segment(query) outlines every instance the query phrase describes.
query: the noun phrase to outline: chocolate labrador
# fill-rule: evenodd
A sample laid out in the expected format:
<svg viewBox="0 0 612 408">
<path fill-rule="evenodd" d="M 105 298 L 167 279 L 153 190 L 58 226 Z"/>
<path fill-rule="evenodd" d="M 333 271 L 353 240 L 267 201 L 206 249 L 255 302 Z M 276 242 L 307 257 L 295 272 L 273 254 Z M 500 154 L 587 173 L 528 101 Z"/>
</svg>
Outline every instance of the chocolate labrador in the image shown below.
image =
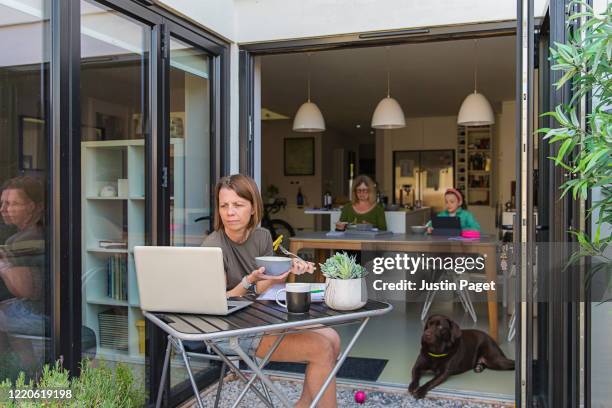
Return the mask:
<svg viewBox="0 0 612 408">
<path fill-rule="evenodd" d="M 497 344 L 487 333 L 477 330 L 463 330 L 453 321 L 448 317 L 441 315 L 432 315 L 426 321 L 421 341 L 421 350 L 412 370 L 412 381 L 407 389 L 417 399 L 423 398 L 429 391 L 443 382 L 451 375 L 462 373 L 471 369 L 478 373 L 487 368 L 498 370 L 513 370 L 515 366 L 514 361 L 507 358 Z M 435 377 L 419 387 L 419 380 L 425 371 L 433 371 Z"/>
</svg>

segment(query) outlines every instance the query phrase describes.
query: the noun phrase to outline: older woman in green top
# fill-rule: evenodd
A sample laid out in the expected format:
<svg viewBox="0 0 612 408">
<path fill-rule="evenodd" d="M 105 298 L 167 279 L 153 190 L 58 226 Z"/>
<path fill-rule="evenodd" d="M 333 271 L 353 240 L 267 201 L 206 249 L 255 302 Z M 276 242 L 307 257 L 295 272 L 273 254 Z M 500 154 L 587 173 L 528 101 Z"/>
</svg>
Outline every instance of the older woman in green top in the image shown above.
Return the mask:
<svg viewBox="0 0 612 408">
<path fill-rule="evenodd" d="M 459 218 L 461 230 L 463 231 L 467 230 L 480 231 L 481 229 L 480 225 L 476 220 L 472 213 L 465 208 L 465 204 L 463 198 L 463 196 L 460 191 L 453 188 L 448 188 L 445 193 L 445 210 L 437 214 L 439 216 L 454 216 Z M 427 225 L 427 233 L 432 233 L 431 220 Z"/>
<path fill-rule="evenodd" d="M 359 175 L 354 180 L 352 192 L 352 202 L 346 204 L 342 209 L 339 221 L 336 224 L 336 229 L 340 230 L 344 230 L 349 223 L 369 223 L 380 230 L 387 230 L 384 210 L 382 206 L 378 205 L 376 202 L 375 184 L 371 178 L 365 175 Z"/>
</svg>

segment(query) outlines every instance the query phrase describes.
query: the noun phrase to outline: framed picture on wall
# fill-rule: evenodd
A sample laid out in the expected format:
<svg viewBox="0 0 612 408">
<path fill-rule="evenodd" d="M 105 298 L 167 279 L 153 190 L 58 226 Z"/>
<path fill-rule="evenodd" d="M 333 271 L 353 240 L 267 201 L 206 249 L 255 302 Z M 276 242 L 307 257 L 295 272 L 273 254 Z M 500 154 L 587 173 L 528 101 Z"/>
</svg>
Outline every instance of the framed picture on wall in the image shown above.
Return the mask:
<svg viewBox="0 0 612 408">
<path fill-rule="evenodd" d="M 314 155 L 315 137 L 305 137 L 301 138 L 284 138 L 284 176 L 309 176 L 315 174 L 315 157 Z"/>
<path fill-rule="evenodd" d="M 46 155 L 47 151 L 45 125 L 45 120 L 38 118 L 25 116 L 21 116 L 19 123 L 19 170 L 30 170 L 39 171 L 46 170 L 47 166 L 47 159 Z"/>
</svg>

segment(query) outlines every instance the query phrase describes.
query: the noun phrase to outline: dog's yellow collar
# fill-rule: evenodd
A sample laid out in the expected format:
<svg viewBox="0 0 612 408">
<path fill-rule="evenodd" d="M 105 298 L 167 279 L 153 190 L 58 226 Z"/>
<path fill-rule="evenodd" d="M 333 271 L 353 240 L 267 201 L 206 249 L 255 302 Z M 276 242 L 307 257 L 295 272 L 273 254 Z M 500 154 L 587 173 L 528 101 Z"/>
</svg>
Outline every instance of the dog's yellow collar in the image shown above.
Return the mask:
<svg viewBox="0 0 612 408">
<path fill-rule="evenodd" d="M 429 352 L 428 353 L 429 356 L 437 358 L 444 357 L 448 356 L 448 353 L 440 354 L 436 354 Z"/>
</svg>

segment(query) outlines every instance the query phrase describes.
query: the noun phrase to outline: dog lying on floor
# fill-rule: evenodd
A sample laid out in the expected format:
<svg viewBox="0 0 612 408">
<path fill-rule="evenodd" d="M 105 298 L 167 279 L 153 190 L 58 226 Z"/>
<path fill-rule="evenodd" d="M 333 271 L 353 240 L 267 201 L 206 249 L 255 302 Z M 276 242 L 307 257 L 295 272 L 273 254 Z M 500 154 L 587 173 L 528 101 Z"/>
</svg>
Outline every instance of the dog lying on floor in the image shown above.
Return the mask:
<svg viewBox="0 0 612 408">
<path fill-rule="evenodd" d="M 477 330 L 463 330 L 453 321 L 448 317 L 441 315 L 432 315 L 426 321 L 421 341 L 421 350 L 412 370 L 412 380 L 408 388 L 409 392 L 417 399 L 424 398 L 429 391 L 443 382 L 451 375 L 459 374 L 472 369 L 477 373 L 481 372 L 486 368 L 497 370 L 514 370 L 515 362 L 507 358 L 494 340 L 487 333 Z M 419 380 L 426 371 L 432 371 L 435 377 L 419 387 Z"/>
</svg>

